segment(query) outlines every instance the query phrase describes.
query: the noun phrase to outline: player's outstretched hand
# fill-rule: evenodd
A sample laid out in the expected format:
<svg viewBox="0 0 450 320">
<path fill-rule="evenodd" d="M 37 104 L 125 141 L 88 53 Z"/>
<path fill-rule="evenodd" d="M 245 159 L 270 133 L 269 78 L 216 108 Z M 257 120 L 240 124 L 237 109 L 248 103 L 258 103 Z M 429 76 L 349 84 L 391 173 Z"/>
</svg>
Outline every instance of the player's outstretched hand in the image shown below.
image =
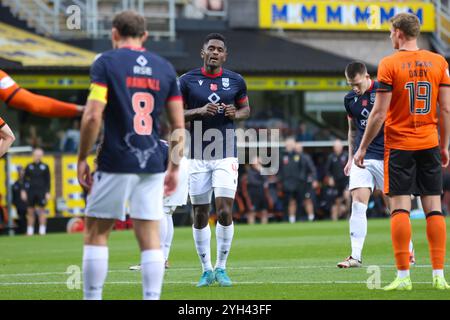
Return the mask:
<svg viewBox="0 0 450 320">
<path fill-rule="evenodd" d="M 354 157 L 354 163 L 359 167 L 364 169 L 365 168 L 364 163 L 364 159 L 366 152 L 366 151 L 359 148 L 357 152 Z"/>
<path fill-rule="evenodd" d="M 351 175 L 350 174 L 350 172 L 353 160 L 352 158 L 349 158 L 346 165 L 344 169 L 344 174 L 347 176 Z"/>
<path fill-rule="evenodd" d="M 441 154 L 441 164 L 444 168 L 448 166 L 449 164 L 449 150 L 446 148 L 442 148 L 440 152 Z"/>
<path fill-rule="evenodd" d="M 77 168 L 77 174 L 78 180 L 83 189 L 88 193 L 92 185 L 93 180 L 91 175 L 89 166 L 86 159 L 81 161 L 78 161 Z"/>
<path fill-rule="evenodd" d="M 217 104 L 209 103 L 202 107 L 201 110 L 201 116 L 214 116 L 218 111 L 218 106 Z"/>
<path fill-rule="evenodd" d="M 224 107 L 225 111 L 225 116 L 233 120 L 236 118 L 236 110 L 237 110 L 235 106 L 233 105 L 226 105 L 222 103 L 221 105 Z"/>
<path fill-rule="evenodd" d="M 169 196 L 175 192 L 178 182 L 178 169 L 169 169 L 166 173 L 164 183 L 164 197 L 165 197 Z"/>
</svg>

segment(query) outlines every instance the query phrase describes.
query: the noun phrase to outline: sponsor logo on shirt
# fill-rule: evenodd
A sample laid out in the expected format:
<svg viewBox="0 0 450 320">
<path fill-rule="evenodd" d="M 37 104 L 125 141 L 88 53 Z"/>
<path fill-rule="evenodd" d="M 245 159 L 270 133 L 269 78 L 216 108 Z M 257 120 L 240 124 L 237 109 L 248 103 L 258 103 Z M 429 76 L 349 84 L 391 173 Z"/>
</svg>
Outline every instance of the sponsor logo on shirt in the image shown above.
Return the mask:
<svg viewBox="0 0 450 320">
<path fill-rule="evenodd" d="M 135 66 L 133 68 L 133 73 L 135 74 L 151 76 L 152 74 L 152 69 L 151 67 L 147 67 Z"/>
<path fill-rule="evenodd" d="M 146 58 L 142 55 L 140 55 L 136 60 L 136 61 L 139 65 L 143 67 L 144 66 L 146 66 L 148 62 Z"/>
<path fill-rule="evenodd" d="M 210 102 L 215 104 L 216 103 L 219 101 L 220 101 L 221 98 L 215 93 L 211 94 L 208 98 L 208 99 Z"/>
<path fill-rule="evenodd" d="M 142 55 L 140 55 L 136 60 L 136 62 L 140 65 L 138 66 L 134 66 L 133 69 L 133 73 L 135 74 L 151 76 L 152 74 L 152 68 L 147 66 L 148 60 Z"/>
</svg>

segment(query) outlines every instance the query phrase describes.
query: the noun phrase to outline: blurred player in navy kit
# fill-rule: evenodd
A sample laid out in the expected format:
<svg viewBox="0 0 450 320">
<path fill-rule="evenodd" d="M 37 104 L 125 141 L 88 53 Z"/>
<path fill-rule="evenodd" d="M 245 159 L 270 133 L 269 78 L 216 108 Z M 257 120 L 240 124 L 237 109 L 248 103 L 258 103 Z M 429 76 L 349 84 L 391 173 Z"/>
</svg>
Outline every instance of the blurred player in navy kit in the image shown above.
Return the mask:
<svg viewBox="0 0 450 320">
<path fill-rule="evenodd" d="M 182 99 L 173 67 L 168 61 L 142 47 L 148 36 L 146 28 L 145 18 L 132 11 L 127 11 L 117 14 L 113 20 L 112 37 L 113 49 L 98 56 L 91 68 L 91 86 L 86 108 L 81 125 L 80 146 L 78 156 L 78 179 L 81 185 L 90 192 L 87 198 L 83 261 L 84 299 L 102 299 L 102 291 L 108 270 L 108 237 L 116 219 L 125 220 L 125 207 L 129 204 L 129 211 L 141 253 L 143 296 L 144 300 L 155 300 L 160 298 L 164 272 L 164 259 L 160 244 L 160 221 L 163 217 L 163 195 L 169 195 L 176 189 L 178 176 L 178 164 L 183 152 L 184 130 L 181 130 L 177 144 L 170 142 L 169 162 L 166 174 L 167 153 L 159 136 L 159 116 L 165 108 L 172 130 L 184 129 Z M 104 135 L 98 151 L 96 172 L 91 176 L 87 158 L 99 134 L 103 118 L 104 120 Z M 176 158 L 176 149 L 180 155 Z"/>
<path fill-rule="evenodd" d="M 27 191 L 27 235 L 34 235 L 35 215 L 36 209 L 39 220 L 39 235 L 46 235 L 47 212 L 46 214 L 45 207 L 50 199 L 50 173 L 48 165 L 42 162 L 44 154 L 43 149 L 38 148 L 33 151 L 33 162 L 26 167 L 24 177 L 25 183 L 25 187 Z"/>
<path fill-rule="evenodd" d="M 365 131 L 368 118 L 375 102 L 376 91 L 379 85 L 378 82 L 371 80 L 366 67 L 363 63 L 355 61 L 346 66 L 345 74 L 348 83 L 352 88 L 344 98 L 344 104 L 348 117 L 348 122 L 349 128 L 348 132 L 349 154 L 348 161 L 344 169 L 345 175 L 350 175 L 349 187 L 352 197 L 351 214 L 349 222 L 350 226 L 350 234 L 352 251 L 351 255 L 341 262 L 336 265 L 340 268 L 353 268 L 362 266 L 362 252 L 364 243 L 367 233 L 367 207 L 371 193 L 376 189 L 383 190 L 384 186 L 384 132 L 381 128 L 376 137 L 371 143 L 368 149 L 364 162 L 365 168 L 360 168 L 353 163 L 353 156 L 358 149 Z M 412 243 L 410 243 L 410 262 L 414 263 L 414 257 Z"/>
<path fill-rule="evenodd" d="M 191 136 L 191 154 L 189 192 L 194 212 L 193 234 L 196 248 L 202 265 L 203 272 L 197 287 L 208 286 L 217 281 L 220 286 L 231 286 L 232 282 L 226 272 L 226 263 L 231 247 L 234 231 L 232 216 L 232 209 L 238 181 L 238 164 L 234 121 L 248 119 L 250 112 L 246 84 L 243 78 L 238 74 L 222 67 L 227 57 L 227 50 L 225 38 L 220 34 L 214 33 L 208 35 L 205 39 L 200 53 L 203 60 L 203 67 L 192 70 L 180 77 L 180 87 L 184 98 L 186 122 L 191 122 L 190 130 Z M 217 260 L 214 271 L 211 262 L 210 246 L 211 232 L 208 222 L 209 218 L 209 208 L 213 190 L 215 195 L 215 205 L 217 209 L 218 221 L 216 228 L 217 248 Z M 207 132 L 221 132 L 221 137 L 214 140 L 215 144 L 219 143 L 221 150 L 215 149 L 215 153 L 207 154 L 210 141 L 203 134 Z M 233 133 L 227 136 L 227 131 Z"/>
</svg>

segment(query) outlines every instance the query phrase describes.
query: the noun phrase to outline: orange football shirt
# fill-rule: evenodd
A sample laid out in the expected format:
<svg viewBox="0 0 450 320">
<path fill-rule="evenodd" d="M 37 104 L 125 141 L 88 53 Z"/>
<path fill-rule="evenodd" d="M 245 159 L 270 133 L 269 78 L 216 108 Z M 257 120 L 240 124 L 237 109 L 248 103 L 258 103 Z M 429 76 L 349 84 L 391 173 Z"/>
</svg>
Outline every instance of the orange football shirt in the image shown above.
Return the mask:
<svg viewBox="0 0 450 320">
<path fill-rule="evenodd" d="M 437 126 L 438 122 L 437 109 L 439 86 L 450 86 L 449 66 L 444 57 L 426 50 L 418 50 L 416 51 L 399 51 L 381 60 L 378 70 L 378 79 L 380 86 L 377 92 L 392 91 L 392 97 L 385 124 L 385 148 L 404 150 L 421 150 L 436 147 L 439 143 Z"/>
<path fill-rule="evenodd" d="M 0 71 L 0 100 L 4 101 L 6 104 L 15 108 L 30 112 L 40 116 L 53 117 L 73 117 L 79 115 L 76 104 L 68 103 L 44 96 L 32 93 L 25 89 L 19 87 L 15 82 L 8 74 L 1 70 Z"/>
</svg>

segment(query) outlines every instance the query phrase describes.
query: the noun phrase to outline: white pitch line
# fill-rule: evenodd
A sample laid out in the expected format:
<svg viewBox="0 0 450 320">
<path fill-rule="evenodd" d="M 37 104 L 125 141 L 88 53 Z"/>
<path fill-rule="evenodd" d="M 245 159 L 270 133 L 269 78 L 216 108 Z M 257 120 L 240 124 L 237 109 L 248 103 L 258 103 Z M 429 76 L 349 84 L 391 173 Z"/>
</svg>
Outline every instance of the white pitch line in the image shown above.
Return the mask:
<svg viewBox="0 0 450 320">
<path fill-rule="evenodd" d="M 319 284 L 366 284 L 366 281 L 268 281 L 264 282 L 260 281 L 248 281 L 236 282 L 235 280 L 234 285 L 253 285 L 276 284 L 300 285 Z M 9 283 L 0 283 L 0 286 L 13 286 L 36 285 L 67 285 L 67 282 L 11 282 Z M 117 285 L 138 284 L 142 283 L 139 281 L 113 281 L 111 282 L 106 282 L 105 285 Z M 180 281 L 165 281 L 164 284 L 177 284 L 194 285 L 198 282 Z M 431 284 L 431 282 L 422 282 L 415 281 L 414 284 Z M 380 282 L 383 283 L 390 283 L 388 282 Z"/>
<path fill-rule="evenodd" d="M 256 266 L 252 267 L 230 267 L 229 270 L 261 270 L 294 269 L 334 269 L 338 270 L 337 266 L 263 266 L 261 267 Z M 3 277 L 21 277 L 34 276 L 57 275 L 69 275 L 73 273 L 59 272 L 44 272 L 42 273 L 18 273 L 0 274 L 0 278 Z M 202 268 L 196 267 L 190 268 L 170 268 L 168 272 L 175 271 L 197 271 Z M 124 269 L 122 270 L 118 269 L 109 270 L 109 273 L 124 273 L 133 272 L 132 270 Z M 395 265 L 373 265 L 382 268 L 395 268 Z M 431 265 L 416 265 L 411 269 L 416 268 L 431 268 Z M 362 270 L 367 267 L 361 267 Z"/>
</svg>

